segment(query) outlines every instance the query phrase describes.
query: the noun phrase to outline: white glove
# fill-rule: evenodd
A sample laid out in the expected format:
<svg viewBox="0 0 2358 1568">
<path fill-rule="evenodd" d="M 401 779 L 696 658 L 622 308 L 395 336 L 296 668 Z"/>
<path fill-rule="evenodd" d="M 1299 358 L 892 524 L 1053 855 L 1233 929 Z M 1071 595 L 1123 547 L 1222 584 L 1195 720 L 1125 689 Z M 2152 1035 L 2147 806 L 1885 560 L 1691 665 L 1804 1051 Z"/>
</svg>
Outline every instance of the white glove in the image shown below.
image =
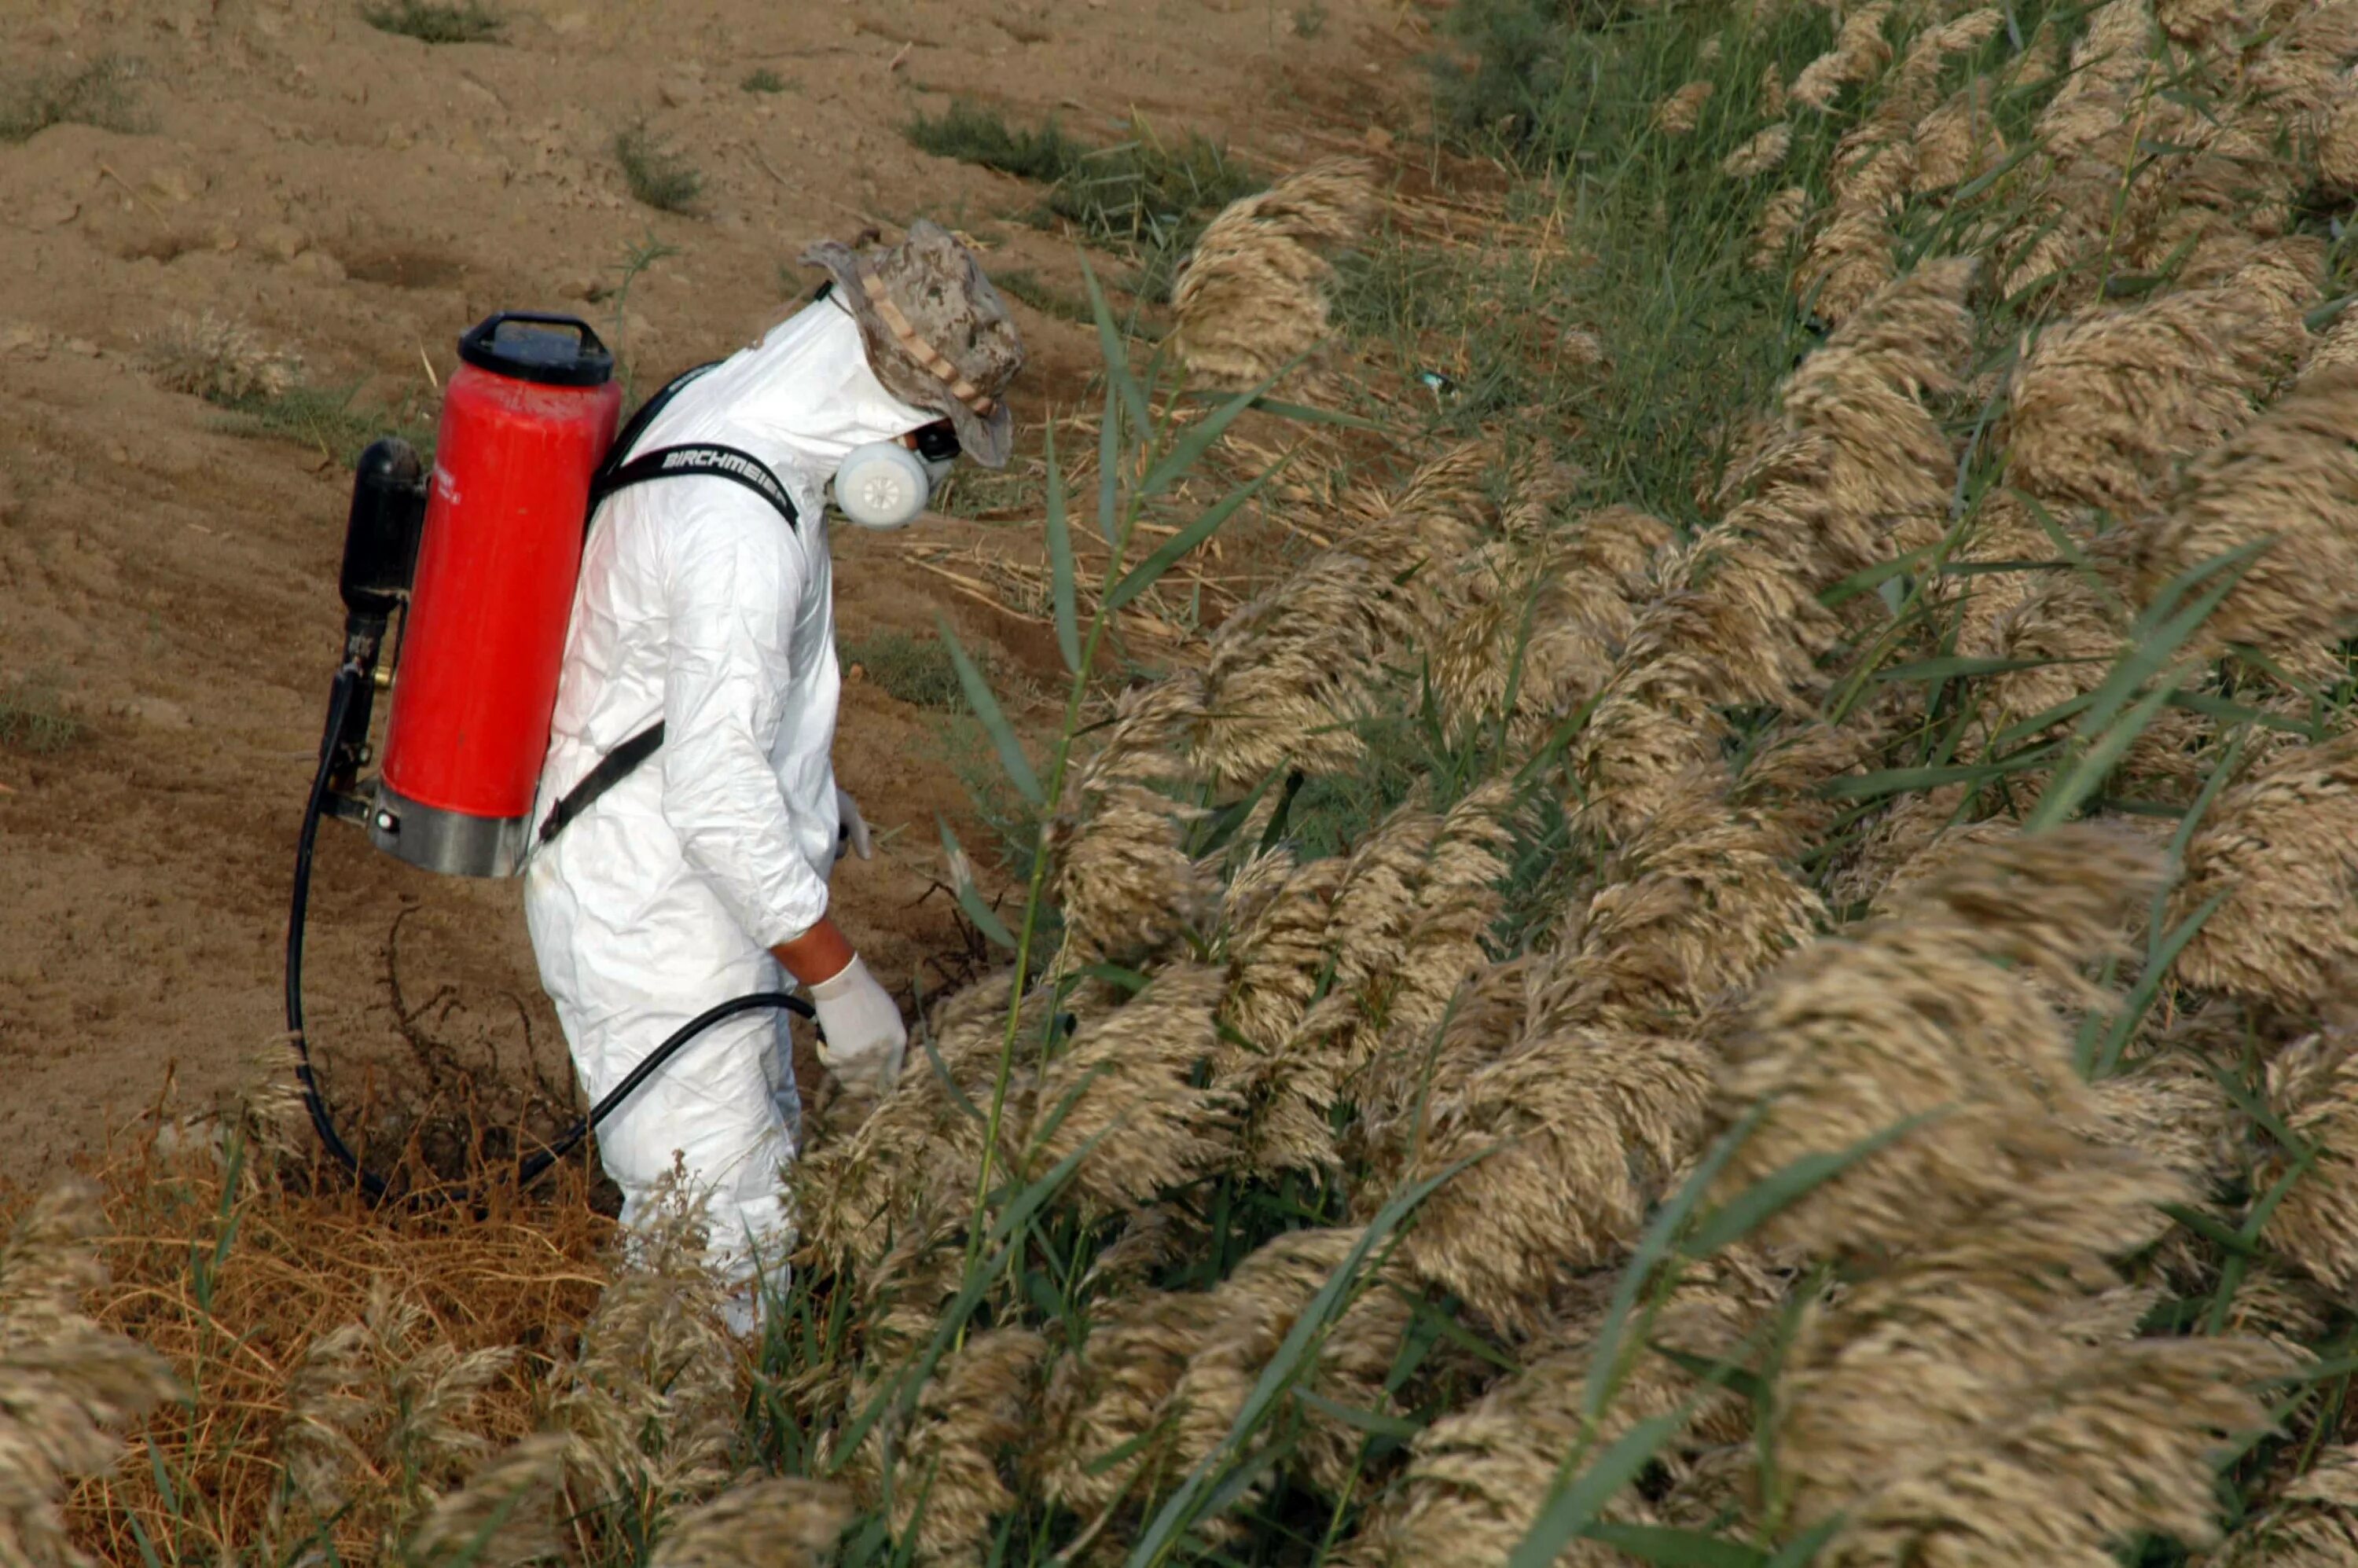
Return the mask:
<svg viewBox="0 0 2358 1568">
<path fill-rule="evenodd" d="M 839 861 L 847 848 L 863 860 L 872 860 L 872 836 L 852 796 L 838 785 L 835 792 L 841 827 L 836 858 Z"/>
<path fill-rule="evenodd" d="M 849 1088 L 880 1097 L 891 1088 L 900 1074 L 907 1040 L 907 1030 L 896 1005 L 856 955 L 840 974 L 809 987 L 822 1039 L 817 1047 L 820 1061 Z"/>
</svg>

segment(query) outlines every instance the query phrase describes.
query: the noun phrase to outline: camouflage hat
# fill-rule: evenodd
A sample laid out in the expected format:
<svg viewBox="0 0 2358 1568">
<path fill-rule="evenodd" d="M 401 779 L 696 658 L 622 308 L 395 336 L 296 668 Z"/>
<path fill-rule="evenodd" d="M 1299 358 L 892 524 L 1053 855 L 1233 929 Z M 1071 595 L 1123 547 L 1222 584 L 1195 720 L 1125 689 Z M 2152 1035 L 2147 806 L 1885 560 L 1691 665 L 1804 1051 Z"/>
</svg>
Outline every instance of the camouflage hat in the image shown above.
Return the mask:
<svg viewBox="0 0 2358 1568">
<path fill-rule="evenodd" d="M 899 246 L 858 251 L 838 242 L 823 242 L 803 254 L 802 263 L 825 269 L 836 284 L 836 297 L 859 322 L 871 368 L 885 388 L 904 403 L 946 416 L 955 427 L 962 450 L 987 468 L 1003 468 L 1011 449 L 1011 420 L 1003 394 L 1024 362 L 1024 351 L 1013 320 L 971 253 L 942 227 L 920 219 Z"/>
</svg>

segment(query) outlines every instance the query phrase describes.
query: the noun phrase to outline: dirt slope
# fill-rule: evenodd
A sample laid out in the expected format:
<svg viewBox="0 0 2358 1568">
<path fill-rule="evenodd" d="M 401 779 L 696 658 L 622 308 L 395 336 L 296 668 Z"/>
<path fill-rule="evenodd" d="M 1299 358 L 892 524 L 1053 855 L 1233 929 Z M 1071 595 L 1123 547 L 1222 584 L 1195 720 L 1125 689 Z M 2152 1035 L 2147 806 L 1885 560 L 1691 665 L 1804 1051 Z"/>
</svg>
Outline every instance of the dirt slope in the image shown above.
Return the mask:
<svg viewBox="0 0 2358 1568">
<path fill-rule="evenodd" d="M 0 152 L 0 692 L 28 676 L 57 688 L 89 733 L 61 752 L 0 749 L 0 1173 L 27 1177 L 152 1100 L 170 1074 L 199 1096 L 225 1086 L 276 1032 L 287 865 L 341 621 L 332 584 L 349 475 L 318 449 L 228 435 L 218 409 L 153 385 L 140 357 L 174 315 L 215 310 L 301 356 L 308 378 L 389 406 L 452 370 L 454 335 L 494 308 L 571 308 L 617 337 L 643 384 L 750 341 L 811 282 L 790 260 L 809 241 L 927 214 L 978 236 L 992 266 L 1028 265 L 1070 287 L 1070 243 L 1007 220 L 1035 196 L 1013 181 L 914 153 L 896 129 L 911 111 L 967 92 L 1106 138 L 1133 107 L 1160 129 L 1203 128 L 1284 168 L 1332 140 L 1338 104 L 1407 77 L 1394 5 L 1330 0 L 1297 28 L 1291 5 L 1174 0 L 581 3 L 505 3 L 503 42 L 432 47 L 371 29 L 348 0 L 185 0 L 122 5 L 24 0 L 0 9 L 0 74 L 69 73 L 110 55 L 136 68 L 124 87 L 133 131 L 63 123 Z M 369 1066 L 412 1084 L 484 1075 L 569 1098 L 560 1042 L 536 987 L 514 886 L 459 883 L 406 871 L 331 826 L 318 872 L 311 1010 L 350 1100 Z M 905 826 L 879 861 L 838 877 L 838 913 L 895 985 L 957 943 L 943 899 L 929 898 L 934 813 L 960 809 L 959 785 L 927 762 L 934 719 L 865 686 L 849 692 L 838 769 L 879 827 Z M 940 586 L 883 550 L 838 538 L 843 632 L 929 625 Z M 630 200 L 610 150 L 617 130 L 642 118 L 706 176 L 698 216 L 660 214 Z M 1079 330 L 1024 310 L 1039 368 L 1029 395 L 1075 395 L 1094 353 Z M 1040 640 L 964 602 L 949 606 L 966 633 L 1018 668 L 1040 656 Z M 676 248 L 617 303 L 611 294 L 631 245 L 653 238 Z M 403 909 L 397 992 L 388 981 L 389 935 Z M 773 95 L 740 88 L 756 68 L 784 80 Z"/>
</svg>

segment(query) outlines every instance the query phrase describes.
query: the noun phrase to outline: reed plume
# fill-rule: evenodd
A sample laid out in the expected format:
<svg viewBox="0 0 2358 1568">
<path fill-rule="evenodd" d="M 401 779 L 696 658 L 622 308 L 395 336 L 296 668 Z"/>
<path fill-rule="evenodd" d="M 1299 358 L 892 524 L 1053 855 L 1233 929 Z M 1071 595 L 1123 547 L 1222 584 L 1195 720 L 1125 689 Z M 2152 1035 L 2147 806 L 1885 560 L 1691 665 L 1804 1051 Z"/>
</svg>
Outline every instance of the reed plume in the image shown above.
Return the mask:
<svg viewBox="0 0 2358 1568">
<path fill-rule="evenodd" d="M 1433 682 L 1452 723 L 1465 729 L 1505 718 L 1512 747 L 1520 752 L 1540 744 L 1563 719 L 1605 686 L 1635 626 L 1633 605 L 1647 593 L 1647 563 L 1671 540 L 1668 524 L 1633 508 L 1610 507 L 1585 514 L 1565 528 L 1531 540 L 1506 542 L 1496 590 L 1451 627 L 1433 656 Z"/>
<path fill-rule="evenodd" d="M 1980 81 L 1960 89 L 1918 122 L 1913 130 L 1915 166 L 1911 187 L 1918 195 L 1931 194 L 1970 182 L 2002 164 L 2009 151 L 1991 110 L 1987 81 Z"/>
<path fill-rule="evenodd" d="M 103 1474 L 115 1464 L 124 1447 L 115 1433 L 179 1390 L 162 1358 L 129 1338 L 107 1332 L 84 1314 L 84 1295 L 103 1278 L 94 1243 L 104 1228 L 94 1188 L 83 1181 L 68 1181 L 52 1185 L 19 1213 L 0 1252 L 0 1385 L 7 1389 L 0 1420 L 0 1557 L 40 1568 L 54 1564 L 79 1568 L 90 1561 L 70 1542 L 59 1498 L 70 1478 Z"/>
<path fill-rule="evenodd" d="M 1879 0 L 1851 14 L 1844 22 L 1833 48 L 1807 65 L 1790 89 L 1790 100 L 1823 114 L 1830 112 L 1842 88 L 1867 81 L 1891 60 L 1893 50 L 1884 35 L 1884 27 L 1892 11 L 1891 5 Z"/>
<path fill-rule="evenodd" d="M 1910 1125 L 1907 1137 L 1852 1167 L 1773 1222 L 1765 1236 L 1825 1253 L 1901 1246 L 1946 1226 L 1964 1226 L 2071 1147 L 2049 1119 L 2082 1111 L 2084 1094 L 2060 1040 L 2050 1007 L 1997 959 L 2068 986 L 2078 984 L 2074 965 L 2113 949 L 2129 903 L 2158 871 L 2148 848 L 2121 833 L 2080 829 L 1987 846 L 1899 895 L 1893 915 L 1807 946 L 1753 997 L 1721 1085 L 1724 1105 L 1764 1108 L 1724 1179 L 1735 1186 L 1761 1178 L 1804 1153 L 1844 1151 L 1898 1126 Z"/>
<path fill-rule="evenodd" d="M 2270 1147 L 2253 1171 L 2255 1188 L 2266 1193 L 2290 1176 L 2288 1186 L 2261 1232 L 2268 1246 L 2345 1300 L 2358 1281 L 2358 1037 L 2335 1030 L 2315 1033 L 2276 1054 L 2266 1066 L 2266 1098 L 2287 1131 L 2301 1142 L 2295 1148 Z"/>
<path fill-rule="evenodd" d="M 2358 1559 L 2358 1444 L 2329 1447 L 2309 1470 L 2283 1488 L 2270 1507 L 2242 1524 L 2210 1561 L 2217 1568 L 2338 1568 Z"/>
<path fill-rule="evenodd" d="M 422 1568 L 506 1568 L 550 1561 L 558 1550 L 554 1511 L 570 1439 L 560 1433 L 542 1433 L 525 1439 L 490 1459 L 460 1486 L 437 1499 L 422 1523 L 402 1546 L 401 1560 Z"/>
<path fill-rule="evenodd" d="M 1753 271 L 1770 272 L 1784 266 L 1793 238 L 1799 233 L 1811 210 L 1810 192 L 1800 187 L 1785 187 L 1773 193 L 1763 205 L 1747 264 Z"/>
<path fill-rule="evenodd" d="M 1500 514 L 1483 484 L 1495 453 L 1479 443 L 1457 449 L 1424 466 L 1385 513 L 1238 610 L 1221 626 L 1205 651 L 1203 719 L 1194 730 L 1192 762 L 1201 777 L 1226 789 L 1245 790 L 1288 765 L 1320 773 L 1347 770 L 1364 756 L 1364 744 L 1351 724 L 1372 711 L 1387 664 L 1403 650 L 1437 640 L 1464 604 L 1472 581 L 1463 564 L 1476 561 L 1481 541 L 1498 526 Z"/>
<path fill-rule="evenodd" d="M 1177 677 L 1123 693 L 1117 700 L 1105 744 L 1074 773 L 1043 851 L 1056 857 L 1055 889 L 1065 923 L 1064 968 L 1103 961 L 1138 968 L 1200 922 L 1213 896 L 1204 873 L 1184 851 L 1184 827 L 1195 814 L 1165 790 L 1184 776 L 1174 742 L 1202 712 L 1202 693 L 1194 681 Z"/>
<path fill-rule="evenodd" d="M 2333 369 L 2308 377 L 2234 437 L 2190 467 L 2182 493 L 2167 516 L 2142 536 L 2134 571 L 2141 599 L 2188 569 L 2242 546 L 2262 547 L 2204 629 L 2216 641 L 2247 643 L 2269 651 L 2299 652 L 2339 635 L 2358 613 L 2358 455 L 2346 438 L 2358 416 L 2358 371 Z"/>
<path fill-rule="evenodd" d="M 1198 1080 L 1217 1043 L 1215 1013 L 1227 984 L 1224 973 L 1208 966 L 1166 966 L 1131 1000 L 1087 1021 L 1040 1076 L 1026 1141 L 1040 1170 L 1078 1154 L 1071 1188 L 1089 1204 L 1108 1211 L 1142 1206 L 1163 1189 L 1183 1185 L 1217 1167 L 1230 1152 L 1238 1105 L 1229 1091 Z"/>
<path fill-rule="evenodd" d="M 1173 1454 L 1176 1463 L 1193 1465 L 1217 1452 L 1266 1368 L 1313 1299 L 1344 1263 L 1360 1234 L 1354 1228 L 1297 1230 L 1273 1238 L 1245 1258 L 1210 1295 L 1206 1332 L 1174 1387 L 1171 1398 Z M 1349 1408 L 1388 1411 L 1394 1404 L 1384 1385 L 1413 1312 L 1411 1298 L 1382 1282 L 1362 1281 L 1350 1303 L 1321 1340 L 1303 1386 L 1318 1398 Z M 1322 1487 L 1339 1487 L 1355 1470 L 1364 1432 L 1331 1417 L 1313 1416 L 1302 1444 L 1302 1465 Z"/>
<path fill-rule="evenodd" d="M 1730 178 L 1742 179 L 1754 178 L 1772 171 L 1783 165 L 1790 146 L 1792 131 L 1785 124 L 1774 124 L 1758 132 L 1724 157 L 1720 167 Z"/>
<path fill-rule="evenodd" d="M 1199 383 L 1240 390 L 1268 381 L 1325 341 L 1329 322 L 1325 287 L 1333 269 L 1319 249 L 1347 243 L 1362 232 L 1374 202 L 1369 168 L 1357 160 L 1336 160 L 1313 166 L 1283 179 L 1268 190 L 1230 204 L 1204 230 L 1174 284 L 1171 306 L 1176 321 L 1170 344 Z"/>
<path fill-rule="evenodd" d="M 1230 979 L 1222 1011 L 1225 1049 L 1214 1066 L 1216 1078 L 1240 1098 L 1239 1152 L 1245 1168 L 1265 1175 L 1330 1167 L 1336 1159 L 1328 1109 L 1340 1090 L 1341 1066 L 1300 1030 L 1319 991 L 1331 947 L 1334 900 L 1346 873 L 1347 860 L 1334 856 L 1297 867 L 1291 853 L 1282 849 L 1254 857 L 1229 881 L 1224 921 Z"/>
<path fill-rule="evenodd" d="M 1198 1292 L 1146 1292 L 1115 1298 L 1094 1315 L 1086 1341 L 1053 1364 L 1043 1402 L 1040 1440 L 1028 1462 L 1045 1497 L 1087 1519 L 1114 1509 L 1134 1487 L 1150 1488 L 1168 1476 L 1173 1434 L 1166 1403 L 1215 1316 L 1211 1297 Z"/>
<path fill-rule="evenodd" d="M 1602 1292 L 1572 1298 L 1563 1315 L 1526 1358 L 1525 1367 L 1469 1404 L 1435 1421 L 1414 1438 L 1406 1472 L 1352 1542 L 1346 1561 L 1354 1568 L 1476 1568 L 1508 1561 L 1539 1516 L 1565 1457 L 1585 1437 L 1593 1454 L 1639 1421 L 1665 1415 L 1695 1399 L 1687 1424 L 1701 1439 L 1726 1443 L 1743 1431 L 1740 1406 L 1725 1390 L 1705 1390 L 1669 1358 L 1648 1353 L 1627 1372 L 1598 1423 L 1587 1422 L 1585 1400 L 1596 1325 L 1603 1314 Z M 1653 1343 L 1707 1360 L 1738 1357 L 1747 1336 L 1775 1298 L 1776 1278 L 1744 1260 L 1734 1259 L 1696 1270 L 1678 1281 L 1654 1325 Z M 1599 1541 L 1577 1540 L 1560 1561 L 1588 1568 L 1607 1568 L 1624 1558 Z M 1625 1493 L 1607 1507 L 1606 1517 L 1623 1523 L 1650 1522 L 1651 1510 L 1637 1495 Z M 1665 1457 L 1673 1479 L 1683 1466 L 1673 1454 Z"/>
<path fill-rule="evenodd" d="M 1704 108 L 1715 92 L 1715 84 L 1708 81 L 1699 80 L 1684 84 L 1657 104 L 1651 116 L 1654 130 L 1665 135 L 1682 135 L 1690 134 L 1695 129 Z"/>
<path fill-rule="evenodd" d="M 2168 294 L 2139 305 L 2091 311 L 2042 334 L 2021 357 L 2008 392 L 2007 481 L 2052 506 L 2083 505 L 2125 513 L 2150 503 L 2175 464 L 2238 428 L 2288 363 L 2264 333 L 2265 308 L 2242 291 L 2203 289 Z"/>
<path fill-rule="evenodd" d="M 896 1532 L 904 1532 L 916 1521 L 918 1563 L 981 1563 L 987 1554 L 992 1523 L 1017 1505 L 1017 1498 L 1002 1476 L 1011 1455 L 1020 1451 L 1037 1420 L 1038 1376 L 1045 1351 L 1044 1340 L 1031 1329 L 1011 1325 L 984 1331 L 947 1356 L 920 1393 L 914 1422 L 904 1439 L 899 1483 L 894 1494 Z"/>
<path fill-rule="evenodd" d="M 1435 1191 L 1402 1247 L 1402 1263 L 1416 1278 L 1455 1293 L 1489 1322 L 1530 1333 L 1567 1272 L 1608 1264 L 1632 1244 L 1649 1206 L 1703 1131 L 1712 1087 L 1712 1054 L 1695 1040 L 1572 1026 L 1536 1032 L 1436 1096 L 1426 1126 L 1407 1128 L 1393 1137 L 1416 1148 L 1412 1177 L 1436 1176 L 1459 1161 L 1483 1156 Z"/>
<path fill-rule="evenodd" d="M 2125 1341 L 2080 1325 L 2105 1321 L 2123 1282 L 2110 1261 L 2166 1229 L 2161 1206 L 2190 1195 L 2177 1175 L 2130 1149 L 2093 1141 L 2073 1130 L 2101 1118 L 2072 1070 L 2060 1021 L 2026 979 L 2077 986 L 2077 966 L 2113 946 L 2128 903 L 2157 874 L 2151 854 L 2120 834 L 2083 827 L 1983 846 L 1896 897 L 1892 916 L 1803 952 L 1755 998 L 1723 1084 L 1724 1117 L 1745 1106 L 1756 1119 L 1725 1180 L 1756 1181 L 1806 1150 L 1847 1151 L 1874 1134 L 1902 1134 L 1778 1216 L 1766 1233 L 1853 1265 L 1853 1281 L 1809 1311 L 1785 1360 L 1775 1449 L 1795 1525 L 1838 1519 L 1825 1554 L 1832 1563 L 2106 1562 L 2111 1542 L 2144 1530 L 2205 1545 L 2214 1530 L 2211 1492 L 2213 1455 L 2269 1420 L 2246 1386 L 2283 1368 L 2283 1355 L 2257 1340 Z"/>
<path fill-rule="evenodd" d="M 708 1262 L 704 1199 L 676 1175 L 667 1177 L 642 1220 L 619 1244 L 612 1278 L 586 1323 L 552 1411 L 553 1424 L 573 1439 L 568 1458 L 578 1502 L 625 1502 L 650 1516 L 676 1499 L 695 1500 L 724 1484 L 740 1411 L 741 1354 L 722 1324 L 727 1286 Z"/>
<path fill-rule="evenodd" d="M 665 1532 L 650 1561 L 650 1568 L 813 1568 L 832 1560 L 834 1545 L 853 1514 L 842 1487 L 804 1477 L 767 1477 L 739 1482 L 725 1492 L 686 1512 Z"/>
<path fill-rule="evenodd" d="M 2358 936 L 2348 917 L 2353 886 L 2358 888 L 2358 736 L 2344 735 L 2317 745 L 2288 750 L 2222 795 L 2188 844 L 2185 874 L 2172 899 L 2173 920 L 2183 920 L 2196 908 L 2217 900 L 2217 906 L 2179 957 L 2177 974 L 2200 988 L 2303 1013 L 2342 989 L 2358 955 Z"/>
</svg>

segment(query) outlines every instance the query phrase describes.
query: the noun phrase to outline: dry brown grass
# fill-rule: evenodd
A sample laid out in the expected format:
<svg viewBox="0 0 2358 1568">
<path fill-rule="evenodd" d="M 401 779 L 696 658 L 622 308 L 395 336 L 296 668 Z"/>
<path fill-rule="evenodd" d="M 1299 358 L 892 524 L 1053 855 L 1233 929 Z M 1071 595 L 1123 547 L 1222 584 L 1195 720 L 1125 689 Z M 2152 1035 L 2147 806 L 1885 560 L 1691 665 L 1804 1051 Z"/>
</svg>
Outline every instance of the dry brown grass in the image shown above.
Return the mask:
<svg viewBox="0 0 2358 1568">
<path fill-rule="evenodd" d="M 76 1538 L 107 1563 L 140 1562 L 134 1521 L 152 1541 L 178 1541 L 191 1558 L 271 1538 L 291 1546 L 313 1527 L 308 1505 L 350 1506 L 331 1529 L 339 1548 L 364 1560 L 404 1524 L 416 1521 L 427 1491 L 460 1480 L 486 1448 L 526 1437 L 539 1421 L 543 1379 L 604 1287 L 610 1223 L 590 1210 L 579 1170 L 568 1168 L 549 1183 L 545 1202 L 503 1206 L 481 1218 L 459 1209 L 398 1220 L 336 1191 L 325 1172 L 275 1171 L 266 1152 L 247 1146 L 233 1173 L 209 1130 L 169 1141 L 155 1130 L 113 1148 L 92 1172 L 105 1217 L 107 1281 L 90 1296 L 92 1320 L 154 1349 L 200 1400 L 161 1409 L 140 1434 L 155 1459 L 84 1483 L 69 1504 Z"/>
</svg>

